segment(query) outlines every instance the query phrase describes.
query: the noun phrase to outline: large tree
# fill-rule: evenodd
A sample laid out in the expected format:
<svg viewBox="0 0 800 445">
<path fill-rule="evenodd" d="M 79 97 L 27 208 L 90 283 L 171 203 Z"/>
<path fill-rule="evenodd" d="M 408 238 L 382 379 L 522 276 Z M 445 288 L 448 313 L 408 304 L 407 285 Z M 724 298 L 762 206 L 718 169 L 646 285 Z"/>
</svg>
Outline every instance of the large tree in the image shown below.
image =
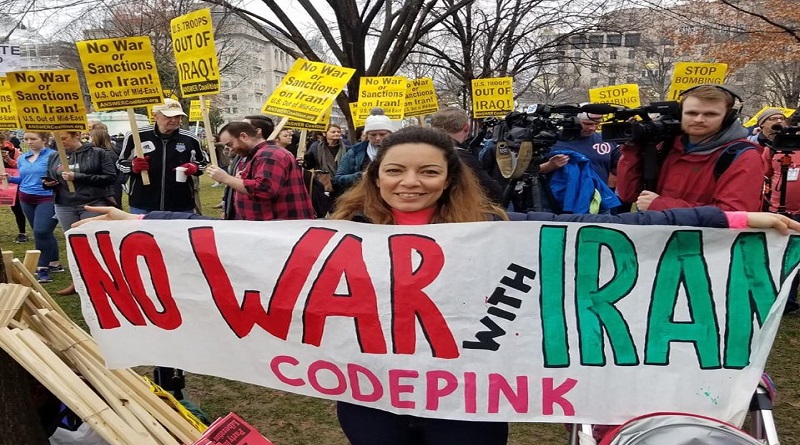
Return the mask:
<svg viewBox="0 0 800 445">
<path fill-rule="evenodd" d="M 336 62 L 342 66 L 354 68 L 356 72 L 347 85 L 347 90 L 337 97 L 337 103 L 352 126 L 348 103 L 358 100 L 359 83 L 361 76 L 388 76 L 396 74 L 418 43 L 442 21 L 475 0 L 377 0 L 373 1 L 339 0 L 328 0 L 323 4 L 309 0 L 299 0 L 290 3 L 303 8 L 303 14 L 289 8 L 290 1 L 260 0 L 274 15 L 274 19 L 256 13 L 251 5 L 246 8 L 238 6 L 227 0 L 209 0 L 209 2 L 222 6 L 240 16 L 277 47 L 295 57 L 316 61 Z M 297 17 L 307 16 L 313 29 L 298 24 Z"/>
</svg>

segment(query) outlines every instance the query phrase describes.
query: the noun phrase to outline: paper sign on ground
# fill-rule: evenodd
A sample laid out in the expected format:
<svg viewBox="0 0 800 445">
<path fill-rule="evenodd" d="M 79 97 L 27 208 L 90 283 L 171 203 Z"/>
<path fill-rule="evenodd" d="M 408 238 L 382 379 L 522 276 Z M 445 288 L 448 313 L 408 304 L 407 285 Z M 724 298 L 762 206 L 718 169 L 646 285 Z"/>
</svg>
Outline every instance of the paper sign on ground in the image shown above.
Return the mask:
<svg viewBox="0 0 800 445">
<path fill-rule="evenodd" d="M 163 103 L 162 94 L 158 72 L 149 37 L 131 37 L 81 41 L 76 43 L 95 110 L 109 110 L 122 109 Z"/>
<path fill-rule="evenodd" d="M 421 116 L 434 113 L 439 110 L 438 100 L 432 78 L 420 78 L 418 79 L 410 79 L 407 83 L 405 107 L 405 117 Z"/>
<path fill-rule="evenodd" d="M 273 445 L 273 443 L 262 436 L 257 430 L 234 413 L 229 413 L 228 415 L 213 422 L 200 439 L 192 445 Z"/>
<path fill-rule="evenodd" d="M 473 117 L 478 118 L 482 118 L 498 116 L 503 116 L 514 109 L 513 86 L 513 78 L 509 77 L 495 78 L 475 79 L 471 80 L 472 88 Z"/>
<path fill-rule="evenodd" d="M 369 225 L 345 221 L 253 221 L 138 220 L 89 223 L 67 233 L 70 262 L 86 320 L 110 368 L 160 365 L 252 383 L 306 395 L 350 402 L 402 414 L 468 420 L 560 422 L 616 424 L 635 416 L 656 411 L 690 412 L 740 424 L 764 367 L 800 255 L 800 238 L 768 232 L 659 226 L 593 225 L 552 222 L 494 222 L 416 226 Z M 200 355 L 186 344 L 203 344 Z M 623 395 L 625 403 L 607 403 Z"/>
<path fill-rule="evenodd" d="M 274 114 L 305 122 L 316 123 L 322 119 L 324 114 L 333 104 L 336 97 L 342 90 L 356 70 L 319 62 L 311 62 L 304 59 L 298 59 L 279 85 L 266 101 L 261 112 L 268 114 Z"/>
<path fill-rule="evenodd" d="M 28 71 L 8 73 L 7 78 L 10 84 L 22 128 L 29 131 L 84 131 L 87 127 L 86 112 L 77 72 L 73 70 L 61 70 L 57 71 Z"/>
<path fill-rule="evenodd" d="M 21 48 L 19 45 L 9 44 L 0 44 L 0 75 L 12 71 L 16 71 L 21 68 L 22 54 Z"/>
<path fill-rule="evenodd" d="M 621 105 L 630 108 L 636 108 L 641 106 L 640 100 L 639 87 L 637 84 L 626 84 L 622 85 L 618 85 L 603 87 L 589 89 L 589 101 L 592 103 L 600 103 Z"/>
<path fill-rule="evenodd" d="M 181 92 L 184 98 L 219 93 L 220 89 L 220 76 L 214 38 L 210 8 L 204 8 L 170 20 L 173 50 L 175 57 Z"/>
<path fill-rule="evenodd" d="M 0 129 L 4 130 L 8 130 L 20 128 L 15 103 L 13 99 L 10 84 L 4 75 L 0 77 Z"/>
<path fill-rule="evenodd" d="M 382 76 L 378 77 L 363 77 L 360 79 L 359 96 L 359 108 L 360 118 L 365 119 L 373 108 L 378 107 L 382 108 L 386 116 L 392 120 L 400 120 L 404 119 L 405 98 L 407 83 L 407 78 L 403 76 Z"/>
<path fill-rule="evenodd" d="M 727 70 L 727 64 L 723 63 L 681 62 L 677 62 L 674 67 L 670 86 L 666 100 L 675 101 L 680 100 L 680 94 L 691 87 L 703 84 L 722 84 L 724 80 Z"/>
</svg>

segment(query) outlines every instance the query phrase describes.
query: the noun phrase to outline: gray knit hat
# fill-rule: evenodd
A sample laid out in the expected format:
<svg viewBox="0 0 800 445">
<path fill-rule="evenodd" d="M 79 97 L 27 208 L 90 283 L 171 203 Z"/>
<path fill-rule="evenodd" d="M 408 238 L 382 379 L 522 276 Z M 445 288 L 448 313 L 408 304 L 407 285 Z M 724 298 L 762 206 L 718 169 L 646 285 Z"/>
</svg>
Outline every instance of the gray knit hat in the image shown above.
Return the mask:
<svg viewBox="0 0 800 445">
<path fill-rule="evenodd" d="M 772 116 L 779 114 L 783 116 L 782 110 L 775 108 L 768 108 L 758 117 L 757 124 L 760 128 L 766 121 L 766 120 Z"/>
</svg>

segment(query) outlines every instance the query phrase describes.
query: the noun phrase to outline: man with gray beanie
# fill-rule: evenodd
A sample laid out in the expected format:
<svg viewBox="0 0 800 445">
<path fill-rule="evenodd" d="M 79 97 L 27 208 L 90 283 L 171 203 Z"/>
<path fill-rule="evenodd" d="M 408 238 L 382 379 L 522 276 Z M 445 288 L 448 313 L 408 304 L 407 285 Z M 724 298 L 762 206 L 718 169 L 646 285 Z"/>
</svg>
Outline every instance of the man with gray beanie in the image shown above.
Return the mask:
<svg viewBox="0 0 800 445">
<path fill-rule="evenodd" d="M 758 134 L 751 137 L 750 140 L 766 148 L 771 147 L 774 137 L 778 130 L 772 128 L 777 125 L 785 126 L 787 120 L 780 108 L 768 108 L 757 118 L 757 126 L 759 130 Z"/>
<path fill-rule="evenodd" d="M 335 184 L 343 191 L 348 188 L 360 179 L 362 173 L 373 159 L 375 158 L 384 138 L 394 131 L 394 124 L 386 115 L 370 115 L 366 120 L 364 130 L 367 140 L 357 144 L 351 147 L 340 161 L 334 180 Z"/>
</svg>

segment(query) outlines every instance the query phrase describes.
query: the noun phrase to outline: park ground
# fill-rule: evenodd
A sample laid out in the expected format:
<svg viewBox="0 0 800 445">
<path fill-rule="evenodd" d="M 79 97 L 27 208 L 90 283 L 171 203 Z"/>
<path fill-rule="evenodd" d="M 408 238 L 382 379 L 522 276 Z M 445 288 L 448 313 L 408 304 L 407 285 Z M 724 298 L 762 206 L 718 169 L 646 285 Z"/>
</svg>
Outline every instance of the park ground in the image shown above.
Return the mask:
<svg viewBox="0 0 800 445">
<path fill-rule="evenodd" d="M 187 398 L 202 408 L 212 419 L 234 411 L 257 428 L 264 435 L 278 445 L 330 444 L 335 445 L 347 443 L 337 424 L 334 402 L 307 397 L 210 376 L 191 374 L 187 378 Z M 800 418 L 800 375 L 797 371 L 800 354 L 800 316 L 796 312 L 784 318 L 766 368 L 777 384 L 778 392 L 775 414 L 782 445 L 800 445 L 800 424 L 795 424 Z M 563 426 L 555 424 L 518 423 L 511 426 L 510 445 L 552 445 L 566 443 L 566 434 Z M 28 227 L 30 242 L 15 245 L 16 229 L 12 213 L 8 208 L 0 210 L 0 248 L 13 250 L 18 258 L 22 258 L 26 249 L 33 249 L 32 235 Z M 70 316 L 84 327 L 78 296 L 56 297 L 55 292 L 69 284 L 70 277 L 67 273 L 53 274 L 54 282 L 44 285 Z M 204 176 L 201 183 L 201 197 L 204 214 L 214 216 L 219 212 L 211 207 L 220 201 L 223 187 L 211 188 L 212 181 Z M 62 229 L 56 228 L 56 235 L 60 242 L 62 263 L 66 258 Z M 618 400 L 602 401 L 608 405 L 625 403 L 626 394 L 619 394 Z M 203 349 L 201 344 L 186 344 L 187 348 Z M 140 372 L 145 373 L 147 368 L 140 368 Z"/>
</svg>

